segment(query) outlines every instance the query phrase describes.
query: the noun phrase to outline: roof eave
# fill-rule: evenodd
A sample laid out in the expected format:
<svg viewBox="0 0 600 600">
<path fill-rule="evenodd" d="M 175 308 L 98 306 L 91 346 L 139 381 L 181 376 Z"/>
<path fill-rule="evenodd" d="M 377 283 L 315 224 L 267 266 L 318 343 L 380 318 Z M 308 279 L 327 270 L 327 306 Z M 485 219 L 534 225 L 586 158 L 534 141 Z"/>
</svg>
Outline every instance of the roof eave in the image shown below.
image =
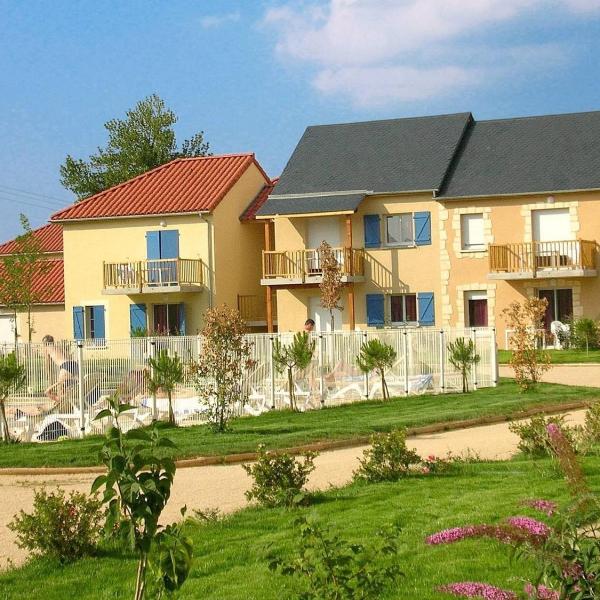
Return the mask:
<svg viewBox="0 0 600 600">
<path fill-rule="evenodd" d="M 593 188 L 561 189 L 534 191 L 499 193 L 484 193 L 468 195 L 444 196 L 438 196 L 435 198 L 439 201 L 446 201 L 461 200 L 479 198 L 486 198 L 524 196 L 571 193 L 576 193 L 600 191 L 600 187 L 596 187 Z"/>
<path fill-rule="evenodd" d="M 148 218 L 152 218 L 172 216 L 182 216 L 199 215 L 211 214 L 213 210 L 197 210 L 193 211 L 180 212 L 166 213 L 159 213 L 111 216 L 86 217 L 61 219 L 52 219 L 51 222 L 61 223 L 93 221 L 118 220 L 123 219 Z"/>
</svg>

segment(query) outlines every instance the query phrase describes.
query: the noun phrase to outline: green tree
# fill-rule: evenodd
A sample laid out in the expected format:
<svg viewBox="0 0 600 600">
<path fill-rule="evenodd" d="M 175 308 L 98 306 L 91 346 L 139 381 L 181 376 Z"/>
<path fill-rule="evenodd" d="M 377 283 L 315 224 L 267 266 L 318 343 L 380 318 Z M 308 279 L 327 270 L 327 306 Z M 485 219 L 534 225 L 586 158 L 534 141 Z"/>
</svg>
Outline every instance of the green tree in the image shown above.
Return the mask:
<svg viewBox="0 0 600 600">
<path fill-rule="evenodd" d="M 24 386 L 26 378 L 24 366 L 18 363 L 15 352 L 4 355 L 0 355 L 0 415 L 2 419 L 3 442 L 10 443 L 11 439 L 6 414 L 6 402 L 11 392 L 14 393 Z"/>
<path fill-rule="evenodd" d="M 175 113 L 169 109 L 158 95 L 153 94 L 137 103 L 133 109 L 126 111 L 126 119 L 112 119 L 103 125 L 108 133 L 108 142 L 105 148 L 99 147 L 97 153 L 91 155 L 87 161 L 67 156 L 64 163 L 60 168 L 61 182 L 63 186 L 74 193 L 79 199 L 83 199 L 134 177 L 177 158 L 209 155 L 209 144 L 204 141 L 204 135 L 201 131 L 183 142 L 178 149 L 173 125 L 178 121 Z"/>
<path fill-rule="evenodd" d="M 468 378 L 473 366 L 477 364 L 480 360 L 480 356 L 476 353 L 476 349 L 473 340 L 461 337 L 448 344 L 447 348 L 449 352 L 448 360 L 453 367 L 461 373 L 462 379 L 462 390 L 464 394 L 468 391 Z"/>
<path fill-rule="evenodd" d="M 288 388 L 291 409 L 295 411 L 297 407 L 295 399 L 295 392 L 293 376 L 294 370 L 302 370 L 308 367 L 312 359 L 315 348 L 315 341 L 310 339 L 307 332 L 300 332 L 295 334 L 291 343 L 287 345 L 283 345 L 279 340 L 275 340 L 273 348 L 273 360 L 276 368 L 279 373 L 287 372 Z"/>
<path fill-rule="evenodd" d="M 172 357 L 168 355 L 167 349 L 159 350 L 158 356 L 149 359 L 150 373 L 146 372 L 146 380 L 149 391 L 154 395 L 161 390 L 167 394 L 168 400 L 168 420 L 171 425 L 175 425 L 175 418 L 172 403 L 172 395 L 176 385 L 183 382 L 184 376 L 184 372 L 182 363 L 177 353 Z"/>
<path fill-rule="evenodd" d="M 16 344 L 19 335 L 16 318 L 17 312 L 25 312 L 27 316 L 27 338 L 30 343 L 34 329 L 32 310 L 33 306 L 41 301 L 45 290 L 36 285 L 36 280 L 50 268 L 50 262 L 44 259 L 44 252 L 40 242 L 31 227 L 28 218 L 22 213 L 19 218 L 24 232 L 16 238 L 16 247 L 13 253 L 2 258 L 4 276 L 0 286 L 0 303 L 13 312 L 15 325 L 14 334 Z"/>
<path fill-rule="evenodd" d="M 375 371 L 378 373 L 381 379 L 382 395 L 384 400 L 389 399 L 389 392 L 385 378 L 385 370 L 391 368 L 396 360 L 397 354 L 393 347 L 380 341 L 379 339 L 372 339 L 362 344 L 359 355 L 356 358 L 357 365 L 363 372 L 368 373 Z"/>
</svg>

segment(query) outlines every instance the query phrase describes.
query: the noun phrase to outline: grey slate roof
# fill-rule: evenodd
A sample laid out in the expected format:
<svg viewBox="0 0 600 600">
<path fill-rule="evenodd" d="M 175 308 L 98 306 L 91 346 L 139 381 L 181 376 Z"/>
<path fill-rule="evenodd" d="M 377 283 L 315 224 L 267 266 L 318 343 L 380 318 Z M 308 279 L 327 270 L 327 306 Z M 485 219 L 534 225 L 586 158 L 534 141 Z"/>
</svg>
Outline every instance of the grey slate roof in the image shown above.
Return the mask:
<svg viewBox="0 0 600 600">
<path fill-rule="evenodd" d="M 600 188 L 600 111 L 592 112 L 484 121 L 476 121 L 466 134 L 446 183 L 438 197 L 478 196 L 591 189 Z"/>
<path fill-rule="evenodd" d="M 275 215 L 306 214 L 326 212 L 354 212 L 365 197 L 366 193 L 355 193 L 351 194 L 327 194 L 314 196 L 300 196 L 280 198 L 276 197 L 270 197 L 265 204 L 268 204 L 267 212 L 263 211 L 265 205 L 256 213 L 260 216 L 262 211 L 267 215 Z"/>
<path fill-rule="evenodd" d="M 421 191 L 439 189 L 462 136 L 471 118 L 470 112 L 447 115 L 397 119 L 308 127 L 291 157 L 269 199 L 258 212 L 258 216 L 281 214 L 281 202 L 277 202 L 278 212 L 273 203 L 277 196 L 285 195 L 298 196 L 303 194 L 367 190 L 373 193 Z M 306 211 L 290 209 L 288 213 L 300 213 Z M 293 203 L 298 199 L 288 198 Z"/>
</svg>

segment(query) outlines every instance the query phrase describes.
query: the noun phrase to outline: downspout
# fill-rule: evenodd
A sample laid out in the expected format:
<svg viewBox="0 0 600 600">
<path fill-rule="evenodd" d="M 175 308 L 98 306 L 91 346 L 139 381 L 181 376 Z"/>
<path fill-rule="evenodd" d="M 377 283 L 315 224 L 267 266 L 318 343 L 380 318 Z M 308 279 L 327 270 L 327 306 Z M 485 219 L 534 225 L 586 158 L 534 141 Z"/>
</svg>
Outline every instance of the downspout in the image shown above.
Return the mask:
<svg viewBox="0 0 600 600">
<path fill-rule="evenodd" d="M 208 258 L 208 280 L 209 302 L 209 308 L 213 308 L 214 302 L 214 240 L 212 219 L 207 218 L 204 214 L 200 213 L 199 216 L 202 222 L 206 223 L 207 227 Z"/>
</svg>

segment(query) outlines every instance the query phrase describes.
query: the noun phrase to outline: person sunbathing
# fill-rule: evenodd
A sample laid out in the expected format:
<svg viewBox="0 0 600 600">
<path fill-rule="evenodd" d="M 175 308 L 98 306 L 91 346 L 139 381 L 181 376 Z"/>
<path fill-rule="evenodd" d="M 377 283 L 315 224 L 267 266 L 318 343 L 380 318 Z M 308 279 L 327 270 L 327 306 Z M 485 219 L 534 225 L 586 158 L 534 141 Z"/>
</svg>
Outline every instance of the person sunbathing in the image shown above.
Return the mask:
<svg viewBox="0 0 600 600">
<path fill-rule="evenodd" d="M 42 352 L 47 361 L 58 368 L 58 374 L 56 382 L 52 384 L 45 389 L 44 393 L 57 407 L 61 402 L 66 394 L 79 377 L 79 367 L 77 361 L 73 360 L 61 345 L 55 343 L 54 337 L 50 335 L 46 335 L 41 339 L 44 344 Z"/>
</svg>

